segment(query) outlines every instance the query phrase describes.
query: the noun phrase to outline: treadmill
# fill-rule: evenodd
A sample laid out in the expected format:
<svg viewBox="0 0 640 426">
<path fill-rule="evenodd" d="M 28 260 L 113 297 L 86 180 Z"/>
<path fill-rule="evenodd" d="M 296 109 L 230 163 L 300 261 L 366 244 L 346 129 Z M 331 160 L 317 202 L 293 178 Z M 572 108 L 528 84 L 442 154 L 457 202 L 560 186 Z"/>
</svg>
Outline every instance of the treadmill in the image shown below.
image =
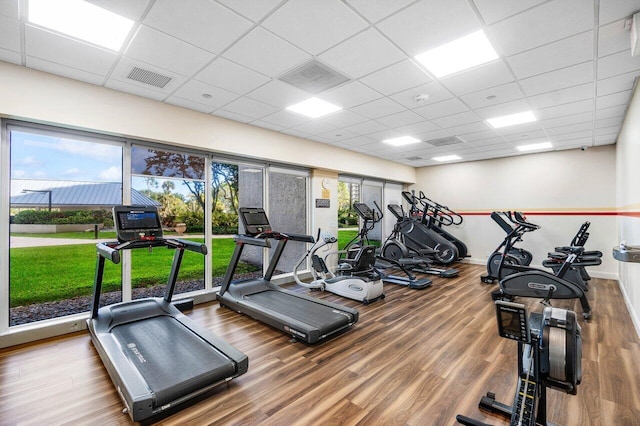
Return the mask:
<svg viewBox="0 0 640 426">
<path fill-rule="evenodd" d="M 171 301 L 180 267 L 185 250 L 206 254 L 206 245 L 184 240 L 164 238 L 157 209 L 153 206 L 118 206 L 113 208 L 114 221 L 117 231 L 118 241 L 97 244 L 97 259 L 91 313 L 87 322 L 93 343 L 125 405 L 124 412 L 128 412 L 133 421 L 141 421 L 166 411 L 246 372 L 248 368 L 248 357 L 206 329 L 197 325 L 182 313 Z M 121 250 L 144 249 L 151 251 L 155 247 L 174 249 L 173 263 L 163 298 L 145 298 L 99 307 L 105 260 L 118 264 Z"/>
<path fill-rule="evenodd" d="M 280 233 L 272 230 L 263 208 L 239 208 L 239 216 L 246 234 L 234 236 L 236 246 L 217 297 L 221 305 L 265 323 L 289 335 L 294 339 L 310 344 L 322 341 L 347 329 L 358 321 L 359 312 L 354 309 L 293 292 L 274 284 L 270 281 L 288 240 L 314 243 L 313 236 Z M 277 242 L 268 267 L 263 277 L 231 281 L 245 245 L 267 248 L 271 247 L 270 240 L 276 240 Z"/>
</svg>

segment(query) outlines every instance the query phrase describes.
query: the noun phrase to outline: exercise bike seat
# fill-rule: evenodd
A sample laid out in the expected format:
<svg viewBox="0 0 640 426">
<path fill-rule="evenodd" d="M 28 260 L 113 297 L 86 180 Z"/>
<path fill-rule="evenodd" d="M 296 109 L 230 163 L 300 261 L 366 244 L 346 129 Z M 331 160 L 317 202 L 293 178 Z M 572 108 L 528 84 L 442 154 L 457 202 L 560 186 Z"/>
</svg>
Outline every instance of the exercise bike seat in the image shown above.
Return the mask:
<svg viewBox="0 0 640 426">
<path fill-rule="evenodd" d="M 376 255 L 375 253 L 376 247 L 372 245 L 368 245 L 359 248 L 359 249 L 353 258 L 341 259 L 337 267 L 337 272 L 353 274 L 370 272 L 374 267 L 376 260 Z"/>
</svg>

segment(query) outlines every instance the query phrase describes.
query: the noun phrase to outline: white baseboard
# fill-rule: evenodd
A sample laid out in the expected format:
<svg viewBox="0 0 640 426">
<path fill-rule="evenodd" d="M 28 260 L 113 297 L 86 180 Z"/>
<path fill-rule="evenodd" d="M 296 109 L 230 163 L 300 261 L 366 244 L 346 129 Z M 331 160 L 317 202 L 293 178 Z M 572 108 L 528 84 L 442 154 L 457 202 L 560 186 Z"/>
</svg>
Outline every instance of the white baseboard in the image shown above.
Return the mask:
<svg viewBox="0 0 640 426">
<path fill-rule="evenodd" d="M 640 319 L 637 312 L 636 312 L 626 291 L 625 287 L 622 282 L 618 279 L 618 284 L 627 308 L 635 328 L 638 337 L 640 337 Z"/>
</svg>

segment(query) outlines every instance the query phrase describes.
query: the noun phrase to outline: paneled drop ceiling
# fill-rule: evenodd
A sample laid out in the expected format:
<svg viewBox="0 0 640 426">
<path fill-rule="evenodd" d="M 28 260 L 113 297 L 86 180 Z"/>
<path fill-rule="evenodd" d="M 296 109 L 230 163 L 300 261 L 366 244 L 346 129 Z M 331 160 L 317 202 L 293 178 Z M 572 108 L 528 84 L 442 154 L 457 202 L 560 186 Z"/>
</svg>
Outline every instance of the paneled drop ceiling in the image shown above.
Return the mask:
<svg viewBox="0 0 640 426">
<path fill-rule="evenodd" d="M 434 157 L 455 154 L 465 161 L 520 155 L 515 146 L 550 140 L 555 150 L 614 144 L 619 132 L 636 78 L 640 73 L 640 55 L 632 56 L 630 48 L 630 17 L 640 10 L 640 0 L 266 0 L 90 0 L 94 4 L 136 21 L 123 48 L 117 53 L 27 23 L 27 0 L 1 0 L 0 5 L 0 60 L 253 125 L 413 166 L 435 165 Z M 413 56 L 482 29 L 499 56 L 498 60 L 438 79 L 415 61 Z M 314 96 L 344 108 L 321 118 L 311 119 L 285 108 Z M 539 121 L 494 130 L 484 121 L 490 118 L 532 109 Z M 407 135 L 418 138 L 421 142 L 396 148 L 381 141 Z M 329 81 L 327 89 L 320 80 L 326 72 Z M 291 72 L 307 66 L 306 74 Z"/>
</svg>

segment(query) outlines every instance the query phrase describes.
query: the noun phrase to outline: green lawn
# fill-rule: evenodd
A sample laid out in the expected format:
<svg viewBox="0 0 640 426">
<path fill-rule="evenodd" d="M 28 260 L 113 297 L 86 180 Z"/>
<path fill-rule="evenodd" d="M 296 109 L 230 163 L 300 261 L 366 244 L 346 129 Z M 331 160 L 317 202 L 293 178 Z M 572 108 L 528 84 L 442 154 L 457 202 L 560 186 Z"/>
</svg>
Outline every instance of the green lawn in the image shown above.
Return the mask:
<svg viewBox="0 0 640 426">
<path fill-rule="evenodd" d="M 92 290 L 96 258 L 95 244 L 70 245 L 45 247 L 15 248 L 10 250 L 10 303 L 12 307 L 41 302 L 62 300 L 73 297 L 90 295 Z M 174 251 L 164 248 L 154 248 L 152 254 L 145 250 L 132 250 L 132 286 L 151 286 L 165 283 L 169 273 Z M 213 265 L 213 276 L 223 276 L 235 246 L 231 238 L 212 239 Z M 193 252 L 185 252 L 179 278 L 183 280 L 203 279 L 204 256 Z M 107 261 L 105 265 L 103 291 L 119 290 L 121 285 L 121 266 Z M 236 270 L 239 273 L 255 270 L 253 266 L 241 263 Z M 202 242 L 202 238 L 192 240 Z"/>
<path fill-rule="evenodd" d="M 96 258 L 95 244 L 80 244 L 42 247 L 14 248 L 10 249 L 10 303 L 12 307 L 90 295 L 92 291 Z M 150 253 L 145 250 L 132 250 L 132 286 L 137 287 L 164 284 L 168 276 L 174 251 L 164 248 L 156 248 Z M 212 242 L 213 264 L 213 276 L 223 276 L 235 246 L 232 238 L 214 238 Z M 179 280 L 195 280 L 203 278 L 204 259 L 202 255 L 187 251 L 184 256 L 180 272 Z M 107 261 L 105 265 L 103 291 L 115 291 L 121 288 L 121 266 Z M 35 234 L 29 236 L 51 238 L 87 238 L 87 233 Z M 340 249 L 357 234 L 357 230 L 340 230 L 337 235 Z M 240 263 L 236 272 L 241 273 L 257 270 L 252 265 Z M 100 238 L 115 238 L 115 233 L 100 233 Z M 203 238 L 190 240 L 204 242 Z"/>
</svg>

